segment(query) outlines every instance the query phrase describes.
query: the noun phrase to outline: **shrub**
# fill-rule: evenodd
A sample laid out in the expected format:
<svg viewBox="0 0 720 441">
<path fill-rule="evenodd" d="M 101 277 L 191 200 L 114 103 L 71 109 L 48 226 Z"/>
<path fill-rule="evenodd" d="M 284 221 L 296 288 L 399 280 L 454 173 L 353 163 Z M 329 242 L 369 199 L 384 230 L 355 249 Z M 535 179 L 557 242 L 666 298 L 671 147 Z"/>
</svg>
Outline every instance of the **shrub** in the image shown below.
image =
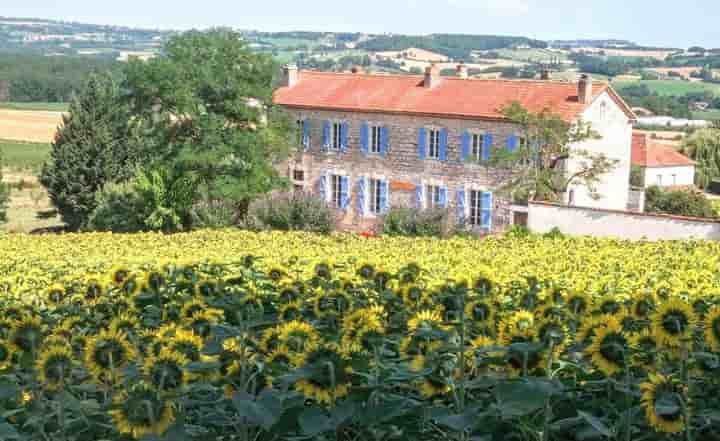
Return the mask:
<svg viewBox="0 0 720 441">
<path fill-rule="evenodd" d="M 194 205 L 191 212 L 193 228 L 206 229 L 213 229 L 226 227 L 238 224 L 238 208 L 231 202 L 223 200 L 204 200 Z"/>
<path fill-rule="evenodd" d="M 305 193 L 285 193 L 271 196 L 267 196 L 251 204 L 244 226 L 251 229 L 296 230 L 324 233 L 329 233 L 335 229 L 335 213 L 326 204 L 315 197 Z"/>
<path fill-rule="evenodd" d="M 143 216 L 144 208 L 143 200 L 135 189 L 132 182 L 118 184 L 112 183 L 106 185 L 96 196 L 96 207 L 89 218 L 88 229 L 100 231 L 111 231 L 121 233 L 137 232 L 146 230 Z"/>
<path fill-rule="evenodd" d="M 711 201 L 700 191 L 696 189 L 674 190 L 668 191 L 656 186 L 652 186 L 647 189 L 645 195 L 645 211 L 649 213 L 656 213 L 705 218 L 712 218 L 716 217 Z"/>
<path fill-rule="evenodd" d="M 418 237 L 422 236 L 443 237 L 449 236 L 455 233 L 457 230 L 450 225 L 449 211 L 445 209 L 438 209 L 420 210 L 413 208 L 396 208 L 389 211 L 383 218 L 380 227 L 382 233 L 387 235 L 408 236 Z"/>
</svg>

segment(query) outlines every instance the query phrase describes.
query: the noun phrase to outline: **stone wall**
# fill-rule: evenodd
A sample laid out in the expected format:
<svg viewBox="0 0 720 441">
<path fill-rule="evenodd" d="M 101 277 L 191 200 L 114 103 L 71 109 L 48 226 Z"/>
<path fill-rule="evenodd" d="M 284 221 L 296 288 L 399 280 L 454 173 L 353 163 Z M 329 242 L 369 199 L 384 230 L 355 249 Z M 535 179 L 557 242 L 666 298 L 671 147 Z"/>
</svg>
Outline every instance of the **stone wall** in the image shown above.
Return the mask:
<svg viewBox="0 0 720 441">
<path fill-rule="evenodd" d="M 492 191 L 500 185 L 506 174 L 501 174 L 480 163 L 469 163 L 461 161 L 461 137 L 466 130 L 492 133 L 494 148 L 505 148 L 507 139 L 514 131 L 512 124 L 499 122 L 422 117 L 373 113 L 359 113 L 288 109 L 294 119 L 311 121 L 310 147 L 303 153 L 299 153 L 287 166 L 290 177 L 294 168 L 304 169 L 305 179 L 303 183 L 305 190 L 317 195 L 320 176 L 327 173 L 335 173 L 349 176 L 352 192 L 350 209 L 341 215 L 341 222 L 349 228 L 367 226 L 372 226 L 375 220 L 371 215 L 360 217 L 356 209 L 356 183 L 360 177 L 383 179 L 390 182 L 390 207 L 415 207 L 415 186 L 419 184 L 429 184 L 445 186 L 448 190 L 448 202 L 452 213 L 455 213 L 456 191 L 461 188 L 468 190 Z M 430 128 L 444 128 L 448 130 L 447 160 L 420 159 L 418 153 L 418 132 L 421 127 Z M 383 126 L 389 128 L 389 148 L 385 155 L 362 153 L 360 146 L 360 127 L 365 122 L 371 125 Z M 322 151 L 322 125 L 325 120 L 349 122 L 348 152 Z M 493 230 L 505 228 L 500 222 L 511 217 L 494 213 Z M 503 200 L 495 195 L 494 202 L 498 211 L 502 211 Z"/>
</svg>

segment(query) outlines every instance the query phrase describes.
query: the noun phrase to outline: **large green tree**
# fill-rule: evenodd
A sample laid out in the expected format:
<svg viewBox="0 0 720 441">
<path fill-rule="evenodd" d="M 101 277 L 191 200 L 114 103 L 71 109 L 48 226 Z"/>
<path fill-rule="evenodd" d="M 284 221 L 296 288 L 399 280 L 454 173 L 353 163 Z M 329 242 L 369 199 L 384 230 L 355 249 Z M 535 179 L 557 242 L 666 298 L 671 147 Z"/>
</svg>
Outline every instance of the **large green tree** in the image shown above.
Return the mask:
<svg viewBox="0 0 720 441">
<path fill-rule="evenodd" d="M 684 140 L 680 148 L 680 152 L 696 161 L 695 180 L 695 184 L 699 187 L 705 189 L 710 185 L 713 180 L 720 179 L 720 129 L 702 129 L 696 131 Z"/>
<path fill-rule="evenodd" d="M 500 178 L 506 184 L 501 188 L 512 193 L 516 199 L 524 199 L 530 197 L 536 200 L 559 201 L 572 185 L 586 187 L 592 196 L 599 197 L 597 187 L 603 175 L 613 170 L 618 162 L 604 155 L 577 148 L 576 144 L 599 136 L 587 122 L 567 122 L 549 109 L 545 109 L 538 113 L 530 112 L 518 103 L 513 103 L 500 110 L 502 114 L 519 128 L 519 139 L 525 140 L 512 151 L 505 149 L 498 150 L 491 158 L 491 162 L 498 171 Z M 566 169 L 566 165 L 571 156 L 577 166 L 570 173 Z"/>
<path fill-rule="evenodd" d="M 73 231 L 83 228 L 96 205 L 95 193 L 107 183 L 126 179 L 133 175 L 136 165 L 141 162 L 144 156 L 128 107 L 122 104 L 118 83 L 109 75 L 93 73 L 77 96 L 73 100 L 53 143 L 50 158 L 43 167 L 40 178 L 41 184 L 47 188 L 50 199 L 68 228 Z"/>
<path fill-rule="evenodd" d="M 284 183 L 274 166 L 276 162 L 287 158 L 289 151 L 290 124 L 283 111 L 272 104 L 273 78 L 276 66 L 270 57 L 250 51 L 237 33 L 219 29 L 206 32 L 190 31 L 168 41 L 162 56 L 146 62 L 133 60 L 126 69 L 126 87 L 133 112 L 147 129 L 148 141 L 157 155 L 157 161 L 174 169 L 173 176 L 179 172 L 189 174 L 199 186 L 199 193 L 207 200 L 231 201 L 244 211 L 252 200 Z"/>
<path fill-rule="evenodd" d="M 3 176 L 2 172 L 3 164 L 2 151 L 0 151 L 0 223 L 3 223 L 7 221 L 7 215 L 6 211 L 9 198 L 9 188 L 3 181 Z"/>
</svg>

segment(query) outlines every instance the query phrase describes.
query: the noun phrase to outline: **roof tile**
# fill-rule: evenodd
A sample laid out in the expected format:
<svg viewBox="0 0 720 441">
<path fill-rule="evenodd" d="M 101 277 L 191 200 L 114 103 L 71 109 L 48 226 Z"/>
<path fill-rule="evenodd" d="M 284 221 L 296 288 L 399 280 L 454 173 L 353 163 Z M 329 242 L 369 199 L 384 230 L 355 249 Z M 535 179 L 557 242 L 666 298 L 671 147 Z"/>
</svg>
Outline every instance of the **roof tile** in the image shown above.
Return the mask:
<svg viewBox="0 0 720 441">
<path fill-rule="evenodd" d="M 658 167 L 681 166 L 689 166 L 696 165 L 694 161 L 677 151 L 671 146 L 653 141 L 647 134 L 643 133 L 634 132 L 632 141 L 631 164 L 642 167 Z"/>
</svg>

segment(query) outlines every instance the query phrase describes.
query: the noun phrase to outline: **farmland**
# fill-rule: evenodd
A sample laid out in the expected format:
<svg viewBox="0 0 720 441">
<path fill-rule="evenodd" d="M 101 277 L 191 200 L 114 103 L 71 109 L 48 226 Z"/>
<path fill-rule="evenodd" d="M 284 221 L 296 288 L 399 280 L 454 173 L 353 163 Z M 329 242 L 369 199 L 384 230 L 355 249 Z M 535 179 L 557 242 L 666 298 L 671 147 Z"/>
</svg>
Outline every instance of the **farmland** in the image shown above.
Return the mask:
<svg viewBox="0 0 720 441">
<path fill-rule="evenodd" d="M 720 351 L 719 283 L 715 276 L 720 248 L 716 243 L 629 243 L 609 240 L 519 237 L 437 240 L 216 230 L 174 235 L 71 234 L 57 237 L 17 235 L 0 236 L 0 284 L 5 301 L 1 307 L 9 321 L 0 331 L 6 389 L 19 394 L 6 408 L 16 417 L 3 430 L 34 435 L 38 428 L 19 423 L 33 418 L 60 432 L 65 425 L 45 410 L 67 402 L 66 416 L 96 439 L 146 439 L 151 435 L 175 439 L 191 428 L 212 440 L 234 430 L 230 422 L 239 418 L 252 440 L 320 439 L 326 432 L 336 440 L 371 439 L 370 434 L 389 426 L 413 440 L 460 439 L 465 432 L 477 439 L 533 439 L 524 435 L 551 430 L 555 439 L 571 439 L 577 433 L 623 435 L 642 433 L 646 441 L 661 441 L 682 433 L 703 440 L 718 424 L 702 417 L 716 411 L 717 365 L 711 361 Z M 22 368 L 24 359 L 34 361 L 36 370 Z"/>
<path fill-rule="evenodd" d="M 50 143 L 54 137 L 57 128 L 61 123 L 62 112 L 52 111 L 10 110 L 0 108 L 0 139 L 32 142 L 41 143 Z"/>
<path fill-rule="evenodd" d="M 636 85 L 646 85 L 651 91 L 660 95 L 671 96 L 681 96 L 689 93 L 709 91 L 720 97 L 720 85 L 702 82 L 692 82 L 676 80 L 643 80 L 641 81 L 613 81 L 612 85 L 620 91 L 627 86 Z"/>
</svg>

